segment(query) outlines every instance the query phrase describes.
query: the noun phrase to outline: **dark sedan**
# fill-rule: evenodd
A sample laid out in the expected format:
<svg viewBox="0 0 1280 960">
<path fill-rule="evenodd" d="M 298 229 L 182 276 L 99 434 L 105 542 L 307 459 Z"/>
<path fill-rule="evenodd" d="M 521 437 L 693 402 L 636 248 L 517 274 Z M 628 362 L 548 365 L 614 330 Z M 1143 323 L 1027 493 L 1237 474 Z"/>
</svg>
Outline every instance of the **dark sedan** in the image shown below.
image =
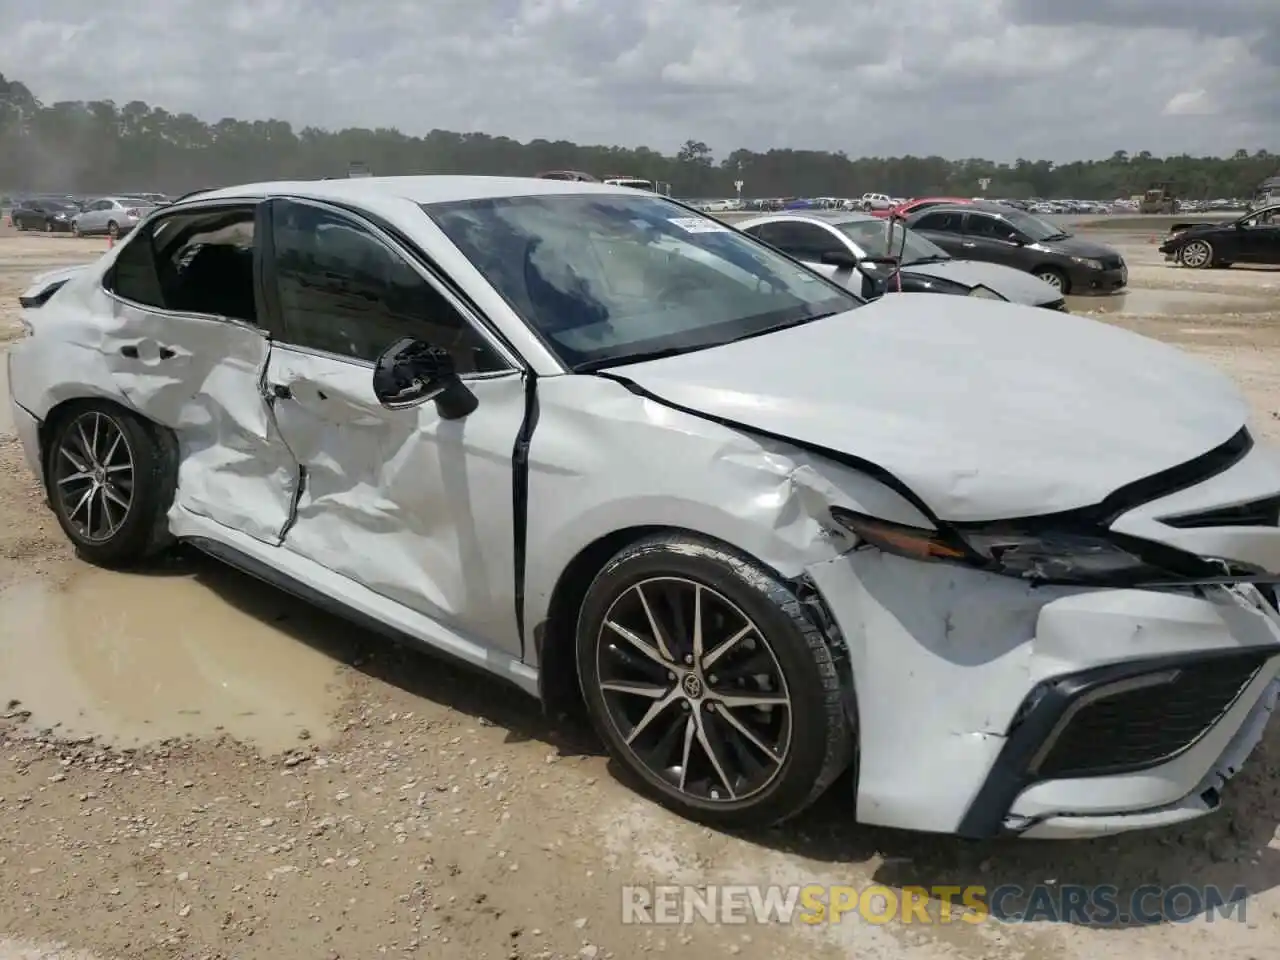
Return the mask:
<svg viewBox="0 0 1280 960">
<path fill-rule="evenodd" d="M 37 198 L 18 202 L 10 212 L 10 218 L 14 227 L 20 231 L 36 230 L 43 232 L 70 232 L 73 217 L 81 211 L 77 205 L 68 200 Z"/>
<path fill-rule="evenodd" d="M 1010 208 L 996 209 L 994 205 L 969 204 L 932 207 L 907 218 L 906 224 L 954 256 L 1000 264 L 1028 272 L 1057 288 L 1064 294 L 1110 294 L 1127 286 L 1128 272 L 1123 258 L 1111 247 L 1071 235 L 1055 225 L 1028 213 Z"/>
<path fill-rule="evenodd" d="M 1228 221 L 1174 224 L 1169 236 L 1159 249 L 1166 259 L 1191 268 L 1228 267 L 1235 263 L 1246 263 L 1280 265 L 1280 204 L 1273 204 L 1253 211 L 1242 217 Z"/>
</svg>

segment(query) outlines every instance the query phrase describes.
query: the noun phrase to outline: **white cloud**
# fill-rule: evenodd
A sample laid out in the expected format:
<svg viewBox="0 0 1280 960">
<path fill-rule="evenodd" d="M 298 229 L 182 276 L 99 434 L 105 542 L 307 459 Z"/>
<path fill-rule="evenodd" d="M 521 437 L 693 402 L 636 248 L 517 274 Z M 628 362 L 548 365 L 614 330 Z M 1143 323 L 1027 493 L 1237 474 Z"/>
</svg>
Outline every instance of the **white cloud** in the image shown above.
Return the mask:
<svg viewBox="0 0 1280 960">
<path fill-rule="evenodd" d="M 1199 88 L 1178 93 L 1169 99 L 1163 110 L 1163 114 L 1167 116 L 1208 116 L 1217 112 L 1218 108 L 1213 99 L 1204 88 Z"/>
<path fill-rule="evenodd" d="M 296 125 L 392 127 L 417 135 L 435 128 L 673 149 L 689 137 L 705 140 L 721 155 L 736 147 L 842 149 L 852 156 L 902 154 L 1065 159 L 1108 156 L 1115 150 L 1197 154 L 1280 146 L 1280 0 L 1219 0 L 1209 6 L 1178 0 L 867 0 L 835 5 L 812 0 L 462 0 L 341 2 L 337 0 L 120 0 L 106 5 L 88 0 L 6 0 L 0 7 L 0 33 L 6 37 L 5 74 L 28 84 L 41 99 L 135 99 L 204 118 L 285 119 Z"/>
</svg>

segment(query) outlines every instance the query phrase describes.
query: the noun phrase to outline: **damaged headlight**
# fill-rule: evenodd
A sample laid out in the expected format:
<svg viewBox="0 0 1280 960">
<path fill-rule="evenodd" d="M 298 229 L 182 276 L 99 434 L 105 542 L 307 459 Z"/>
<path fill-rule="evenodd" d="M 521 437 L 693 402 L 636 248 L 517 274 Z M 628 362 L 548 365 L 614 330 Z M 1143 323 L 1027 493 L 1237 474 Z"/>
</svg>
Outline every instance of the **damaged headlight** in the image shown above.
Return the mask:
<svg viewBox="0 0 1280 960">
<path fill-rule="evenodd" d="M 1137 583 L 1177 578 L 1175 574 L 1156 566 L 1104 536 L 1051 533 L 1032 534 L 970 531 L 947 533 L 883 521 L 834 507 L 831 516 L 845 529 L 867 545 L 894 555 L 925 561 L 958 563 L 1002 575 L 1040 583 L 1075 584 L 1100 584 Z"/>
</svg>

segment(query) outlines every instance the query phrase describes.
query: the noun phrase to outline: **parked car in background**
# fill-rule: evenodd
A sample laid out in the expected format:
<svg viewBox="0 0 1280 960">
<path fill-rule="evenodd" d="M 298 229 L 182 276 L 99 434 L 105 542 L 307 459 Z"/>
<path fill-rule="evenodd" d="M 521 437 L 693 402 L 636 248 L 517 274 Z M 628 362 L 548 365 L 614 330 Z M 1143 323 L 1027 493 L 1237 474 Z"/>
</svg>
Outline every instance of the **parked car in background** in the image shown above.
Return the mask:
<svg viewBox="0 0 1280 960">
<path fill-rule="evenodd" d="M 892 217 L 900 219 L 904 219 L 916 212 L 931 207 L 950 204 L 954 205 L 970 204 L 970 200 L 963 198 L 937 197 L 925 197 L 910 199 L 886 209 L 869 211 L 875 216 L 883 218 Z"/>
<path fill-rule="evenodd" d="M 1192 268 L 1229 267 L 1236 263 L 1280 265 L 1280 203 L 1253 210 L 1244 217 L 1223 222 L 1181 223 L 1173 225 L 1169 236 L 1159 248 L 1167 260 Z"/>
<path fill-rule="evenodd" d="M 20 231 L 38 231 L 51 233 L 71 231 L 73 218 L 78 212 L 78 206 L 70 200 L 58 198 L 29 198 L 17 202 L 10 212 L 10 218 L 14 227 Z"/>
<path fill-rule="evenodd" d="M 1011 208 L 969 204 L 932 207 L 914 214 L 906 220 L 907 225 L 955 256 L 1001 264 L 1028 272 L 1066 294 L 1109 294 L 1124 288 L 1128 279 L 1127 266 L 1119 252 L 1104 244 L 1073 236 L 1058 226 L 1032 214 Z"/>
<path fill-rule="evenodd" d="M 72 230 L 79 236 L 105 235 L 113 237 L 123 236 L 132 231 L 143 218 L 156 208 L 155 204 L 137 198 L 116 196 L 100 198 L 89 203 L 72 221 Z"/>
<path fill-rule="evenodd" d="M 157 212 L 109 253 L 38 277 L 21 295 L 23 336 L 7 352 L 14 429 L 60 527 L 85 559 L 128 568 L 178 540 L 349 617 L 501 677 L 556 711 L 583 707 L 627 779 L 687 817 L 731 828 L 792 818 L 839 782 L 851 822 L 984 838 L 1093 836 L 1188 821 L 1214 810 L 1262 737 L 1278 694 L 1280 620 L 1265 572 L 1280 570 L 1280 461 L 1251 436 L 1248 404 L 1226 373 L 1173 347 L 1097 321 L 976 298 L 886 297 L 870 304 L 744 233 L 657 195 L 594 184 L 516 178 L 432 176 L 254 184 L 198 193 Z"/>
<path fill-rule="evenodd" d="M 1066 309 L 1062 291 L 1024 272 L 997 264 L 953 258 L 946 251 L 902 224 L 859 213 L 806 212 L 769 214 L 736 223 L 736 227 L 869 298 L 897 291 L 978 296 L 1058 310 Z M 898 270 L 887 264 L 863 263 L 869 258 L 891 257 L 901 258 Z M 877 278 L 870 280 L 864 271 Z"/>
<path fill-rule="evenodd" d="M 877 193 L 864 193 L 860 200 L 861 207 L 864 211 L 883 210 L 889 210 L 893 205 L 893 201 L 887 194 Z"/>
</svg>

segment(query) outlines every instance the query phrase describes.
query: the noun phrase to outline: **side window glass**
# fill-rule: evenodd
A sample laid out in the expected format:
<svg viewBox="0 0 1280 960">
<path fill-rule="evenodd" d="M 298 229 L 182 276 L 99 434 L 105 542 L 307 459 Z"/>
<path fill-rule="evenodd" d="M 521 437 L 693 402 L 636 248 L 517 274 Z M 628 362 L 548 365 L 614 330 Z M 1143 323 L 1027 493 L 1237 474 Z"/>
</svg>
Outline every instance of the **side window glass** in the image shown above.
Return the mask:
<svg viewBox="0 0 1280 960">
<path fill-rule="evenodd" d="M 239 206 L 186 212 L 167 216 L 125 243 L 107 279 L 107 288 L 126 300 L 167 310 L 227 317 L 255 324 L 257 320 L 253 267 L 254 207 Z"/>
<path fill-rule="evenodd" d="M 790 242 L 798 251 L 792 255 L 804 260 L 817 261 L 826 253 L 843 251 L 843 245 L 825 229 L 813 224 L 794 223 L 790 225 L 794 233 Z"/>
<path fill-rule="evenodd" d="M 764 224 L 753 232 L 760 239 L 788 255 L 798 259 L 814 261 L 820 259 L 823 253 L 832 250 L 841 250 L 841 245 L 822 228 L 816 225 L 791 222 Z"/>
<path fill-rule="evenodd" d="M 918 223 L 915 229 L 951 233 L 960 232 L 961 214 L 950 212 L 938 212 L 926 215 Z"/>
<path fill-rule="evenodd" d="M 257 322 L 253 263 L 254 257 L 254 206 L 209 209 L 169 216 L 153 228 L 153 241 L 160 281 L 168 310 L 216 315 L 253 323 Z"/>
<path fill-rule="evenodd" d="M 164 309 L 165 305 L 152 244 L 152 229 L 140 230 L 124 244 L 104 281 L 105 288 L 120 297 L 137 304 Z"/>
<path fill-rule="evenodd" d="M 508 367 L 468 321 L 403 257 L 362 226 L 342 216 L 309 205 L 279 201 L 273 204 L 272 223 L 278 293 L 287 342 L 372 363 L 399 338 L 413 337 L 450 351 L 459 374 L 500 371 Z"/>
<path fill-rule="evenodd" d="M 757 239 L 778 249 L 783 249 L 782 244 L 786 241 L 784 225 L 779 223 L 768 223 L 751 227 L 746 232 Z"/>
<path fill-rule="evenodd" d="M 973 214 L 969 214 L 966 232 L 971 235 L 993 240 L 1008 241 L 1013 237 L 1014 231 L 1008 223 L 997 218 Z"/>
</svg>

